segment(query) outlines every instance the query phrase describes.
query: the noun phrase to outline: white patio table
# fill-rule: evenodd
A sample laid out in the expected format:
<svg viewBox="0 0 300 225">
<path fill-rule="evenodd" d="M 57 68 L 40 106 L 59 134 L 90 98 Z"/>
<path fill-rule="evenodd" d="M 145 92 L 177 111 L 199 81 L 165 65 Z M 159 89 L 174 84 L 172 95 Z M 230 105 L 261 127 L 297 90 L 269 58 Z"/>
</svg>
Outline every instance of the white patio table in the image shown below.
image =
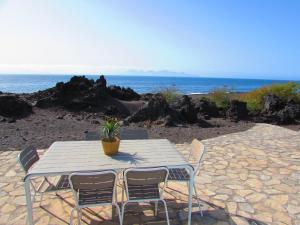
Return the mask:
<svg viewBox="0 0 300 225">
<path fill-rule="evenodd" d="M 143 140 L 122 140 L 120 143 L 119 153 L 117 155 L 110 157 L 105 155 L 103 151 L 101 141 L 76 141 L 54 142 L 39 161 L 34 165 L 25 178 L 25 189 L 29 224 L 32 225 L 33 221 L 32 204 L 30 186 L 30 179 L 34 177 L 64 175 L 68 175 L 74 172 L 81 172 L 112 169 L 119 171 L 129 168 L 136 167 L 150 167 L 165 166 L 170 168 L 175 167 L 184 167 L 188 169 L 190 173 L 189 192 L 189 200 L 188 205 L 189 211 L 188 220 L 188 224 L 191 225 L 192 198 L 193 190 L 193 178 L 194 174 L 190 165 L 176 149 L 174 145 L 170 143 L 167 139 L 145 139 Z"/>
</svg>

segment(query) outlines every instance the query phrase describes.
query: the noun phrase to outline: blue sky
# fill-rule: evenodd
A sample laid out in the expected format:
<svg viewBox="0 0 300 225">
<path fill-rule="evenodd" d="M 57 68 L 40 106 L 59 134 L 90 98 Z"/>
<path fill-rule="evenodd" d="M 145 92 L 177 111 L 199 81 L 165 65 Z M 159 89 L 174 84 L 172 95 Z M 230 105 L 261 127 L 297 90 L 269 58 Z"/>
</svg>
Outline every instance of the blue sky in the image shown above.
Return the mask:
<svg viewBox="0 0 300 225">
<path fill-rule="evenodd" d="M 300 1 L 296 0 L 209 0 L 203 1 L 147 0 L 103 0 L 99 1 L 85 0 L 16 0 L 12 1 L 0 0 L 0 73 L 36 73 L 59 74 L 118 74 L 139 73 L 139 71 L 169 71 L 209 77 L 227 77 L 281 79 L 300 79 Z"/>
</svg>

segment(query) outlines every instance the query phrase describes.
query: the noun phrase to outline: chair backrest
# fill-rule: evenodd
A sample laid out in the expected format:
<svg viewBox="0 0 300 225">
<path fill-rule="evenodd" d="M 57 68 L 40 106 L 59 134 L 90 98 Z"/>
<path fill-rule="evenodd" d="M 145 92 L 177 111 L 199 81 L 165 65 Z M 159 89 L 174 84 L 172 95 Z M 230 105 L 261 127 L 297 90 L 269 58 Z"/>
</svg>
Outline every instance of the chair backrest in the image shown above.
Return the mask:
<svg viewBox="0 0 300 225">
<path fill-rule="evenodd" d="M 203 159 L 204 153 L 205 155 L 205 150 L 206 150 L 204 145 L 199 140 L 195 139 L 194 139 L 191 144 L 190 154 L 189 158 L 191 158 L 192 157 L 197 163 L 195 170 L 195 174 L 197 174 L 200 168 Z"/>
<path fill-rule="evenodd" d="M 87 132 L 85 135 L 85 140 L 88 141 L 100 140 L 101 139 L 100 137 L 100 133 L 95 131 L 96 132 L 92 131 L 94 132 Z"/>
<path fill-rule="evenodd" d="M 166 167 L 156 167 L 154 168 L 131 168 L 124 171 L 124 175 L 125 189 L 129 200 L 137 199 L 141 200 L 142 199 L 159 199 L 161 194 L 164 190 L 167 179 L 169 172 Z M 159 190 L 159 184 L 163 183 L 162 189 Z"/>
<path fill-rule="evenodd" d="M 113 198 L 116 190 L 115 183 L 116 185 L 117 173 L 113 170 L 106 170 L 108 171 L 103 171 L 83 173 L 74 173 L 70 174 L 69 178 L 69 182 L 75 198 L 77 205 L 91 205 L 107 203 L 112 203 L 114 199 Z"/>
<path fill-rule="evenodd" d="M 120 135 L 120 139 L 122 140 L 126 140 L 143 139 L 147 139 L 149 138 L 148 133 L 146 129 L 130 129 L 125 128 L 121 129 Z"/>
<path fill-rule="evenodd" d="M 32 166 L 35 163 L 39 160 L 39 156 L 36 149 L 34 147 L 30 146 L 21 151 L 21 152 L 18 156 L 18 160 L 21 166 L 26 173 L 28 172 L 28 171 Z"/>
</svg>

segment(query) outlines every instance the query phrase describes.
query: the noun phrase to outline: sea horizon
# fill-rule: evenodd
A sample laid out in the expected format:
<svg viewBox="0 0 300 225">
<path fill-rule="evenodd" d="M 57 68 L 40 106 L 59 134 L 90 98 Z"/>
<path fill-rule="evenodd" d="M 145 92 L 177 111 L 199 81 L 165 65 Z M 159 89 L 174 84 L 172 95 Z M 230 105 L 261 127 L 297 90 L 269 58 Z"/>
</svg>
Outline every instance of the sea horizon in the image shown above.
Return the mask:
<svg viewBox="0 0 300 225">
<path fill-rule="evenodd" d="M 235 78 L 227 77 L 229 78 L 197 76 L 189 76 L 185 74 L 183 76 L 177 75 L 146 75 L 128 74 L 124 75 L 111 74 L 107 75 L 104 75 L 107 81 L 107 85 L 116 85 L 124 87 L 129 87 L 131 88 L 140 94 L 157 92 L 162 89 L 172 87 L 176 88 L 179 91 L 184 94 L 205 94 L 214 89 L 226 86 L 234 92 L 248 92 L 254 89 L 267 85 L 277 83 L 296 82 L 300 84 L 300 80 L 263 79 Z M 47 89 L 53 87 L 58 82 L 66 82 L 74 75 L 54 74 L 0 74 L 0 91 L 4 92 L 19 93 L 30 93 Z M 98 79 L 100 75 L 75 75 L 78 76 L 84 76 L 90 79 Z"/>
<path fill-rule="evenodd" d="M 252 78 L 243 76 L 239 77 L 231 75 L 216 75 L 210 76 L 193 74 L 189 73 L 183 73 L 185 72 L 180 73 L 178 72 L 170 73 L 166 75 L 162 75 L 162 73 L 158 73 L 154 72 L 154 74 L 150 73 L 140 73 L 142 74 L 136 73 L 132 74 L 128 73 L 119 73 L 121 74 L 113 73 L 104 74 L 98 73 L 100 74 L 84 73 L 65 73 L 67 74 L 61 73 L 1 73 L 0 71 L 0 76 L 72 76 L 98 76 L 104 75 L 105 77 L 110 76 L 114 76 L 121 77 L 119 76 L 136 77 L 170 77 L 191 78 L 199 78 L 216 79 L 214 78 L 221 79 L 233 79 L 254 80 L 259 80 L 280 81 L 287 81 L 287 82 L 291 81 L 300 82 L 300 77 L 299 79 L 289 78 L 286 79 L 282 78 L 260 78 L 256 76 L 259 76 L 263 77 L 265 75 L 257 75 Z"/>
</svg>

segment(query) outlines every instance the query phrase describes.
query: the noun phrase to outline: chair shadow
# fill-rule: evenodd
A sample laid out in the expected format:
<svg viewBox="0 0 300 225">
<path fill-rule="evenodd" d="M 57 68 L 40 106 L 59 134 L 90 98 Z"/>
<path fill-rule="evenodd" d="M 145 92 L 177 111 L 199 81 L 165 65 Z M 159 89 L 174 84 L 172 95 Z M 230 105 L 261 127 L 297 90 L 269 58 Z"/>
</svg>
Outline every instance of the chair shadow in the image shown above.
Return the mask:
<svg viewBox="0 0 300 225">
<path fill-rule="evenodd" d="M 192 224 L 217 224 L 221 222 L 226 222 L 232 225 L 238 225 L 232 217 L 237 217 L 246 221 L 251 225 L 267 225 L 264 222 L 238 215 L 228 213 L 225 209 L 214 204 L 200 199 L 204 206 L 203 213 L 203 217 L 201 217 L 200 211 L 194 197 L 193 201 Z M 126 208 L 123 225 L 140 224 L 144 224 L 155 225 L 166 224 L 164 209 L 162 204 L 160 204 L 159 213 L 157 216 L 148 212 L 154 212 L 154 203 L 144 205 L 140 205 L 135 203 L 131 203 Z M 186 199 L 188 195 L 184 192 L 168 187 L 165 191 L 170 197 L 166 198 L 169 214 L 171 224 L 185 224 L 187 221 L 187 215 L 188 201 L 177 197 L 182 196 Z M 100 212 L 94 208 L 85 208 L 82 212 L 82 221 L 90 225 L 94 225 L 99 224 L 104 225 L 119 224 L 119 220 L 116 208 L 112 206 L 111 219 L 102 216 L 101 212 L 110 212 L 101 208 Z M 52 212 L 42 205 L 41 208 L 54 217 L 61 221 L 62 223 L 69 224 L 69 222 Z M 70 209 L 74 207 L 74 202 L 58 194 L 55 195 L 71 207 Z M 178 192 L 175 196 L 174 191 Z"/>
<path fill-rule="evenodd" d="M 69 224 L 69 222 L 58 216 L 53 212 L 49 210 L 44 206 L 40 206 L 40 208 L 44 210 L 44 211 L 57 219 L 66 224 Z"/>
<path fill-rule="evenodd" d="M 203 209 L 203 218 L 200 214 L 200 210 L 195 210 L 199 206 L 195 203 L 193 203 L 192 222 L 193 225 L 212 224 L 210 225 L 217 224 L 221 222 L 226 222 L 232 225 L 238 225 L 231 217 L 233 216 L 238 217 L 247 221 L 251 225 L 267 225 L 266 223 L 256 220 L 236 215 L 229 214 L 225 209 L 217 206 L 209 202 L 202 201 L 205 205 L 209 206 L 209 209 Z M 131 203 L 126 208 L 123 224 L 125 225 L 140 224 L 159 225 L 166 224 L 165 212 L 164 211 L 163 204 L 159 204 L 158 216 L 154 215 L 154 203 L 142 205 Z M 82 214 L 82 222 L 91 225 L 106 225 L 119 224 L 119 219 L 116 208 L 113 205 L 110 219 L 101 216 L 98 210 L 87 208 L 83 209 Z M 187 214 L 188 202 L 177 202 L 178 199 L 166 199 L 168 207 L 169 215 L 171 224 L 185 224 L 187 221 Z M 46 208 L 42 206 L 41 208 L 54 217 L 61 221 L 62 223 L 69 224 L 69 222 L 64 219 L 54 214 L 56 213 L 50 211 Z M 74 204 L 61 196 L 57 195 L 59 198 L 65 202 L 72 208 L 74 207 Z M 149 213 L 150 209 L 153 213 L 153 215 Z M 75 215 L 74 221 L 76 221 L 76 217 Z"/>
<path fill-rule="evenodd" d="M 99 221 L 93 220 L 95 219 L 90 216 L 91 215 L 95 217 L 96 217 L 102 221 L 104 221 L 107 219 L 96 213 L 96 212 L 89 208 L 84 208 L 82 211 L 83 220 L 84 222 L 92 225 L 97 224 L 99 224 L 100 221 Z M 41 210 L 42 209 L 49 214 L 62 222 L 66 224 L 69 224 L 69 222 L 58 216 L 53 212 L 49 210 L 44 206 L 40 206 Z M 55 195 L 59 198 L 59 199 L 63 201 L 69 206 L 70 206 L 70 209 L 72 209 L 75 207 L 74 203 L 72 203 L 60 195 L 58 194 Z M 111 215 L 114 215 L 114 211 L 113 209 L 113 214 Z M 86 220 L 87 218 L 88 220 L 88 221 Z M 90 223 L 87 222 L 90 221 Z"/>
<path fill-rule="evenodd" d="M 212 224 L 220 222 L 226 222 L 232 225 L 239 225 L 231 218 L 233 217 L 237 217 L 245 220 L 251 225 L 267 225 L 266 223 L 261 221 L 250 218 L 249 218 L 235 214 L 231 214 L 226 211 L 225 208 L 220 207 L 210 202 L 206 201 L 203 200 L 199 198 L 202 204 L 208 206 L 209 209 L 205 210 L 202 209 L 203 214 L 202 218 L 201 215 L 200 210 L 193 210 L 192 215 L 192 224 Z M 174 199 L 167 201 L 168 205 L 173 204 L 171 203 L 176 204 L 178 208 L 184 209 L 184 208 L 188 209 L 188 202 L 180 203 L 176 202 L 177 197 L 167 190 L 164 191 L 175 198 Z M 189 194 L 168 187 L 167 189 L 178 192 L 179 194 L 185 196 L 187 199 L 188 195 Z M 198 208 L 198 204 L 193 203 L 192 205 L 193 209 Z M 195 201 L 195 197 L 193 197 L 193 202 Z"/>
</svg>

